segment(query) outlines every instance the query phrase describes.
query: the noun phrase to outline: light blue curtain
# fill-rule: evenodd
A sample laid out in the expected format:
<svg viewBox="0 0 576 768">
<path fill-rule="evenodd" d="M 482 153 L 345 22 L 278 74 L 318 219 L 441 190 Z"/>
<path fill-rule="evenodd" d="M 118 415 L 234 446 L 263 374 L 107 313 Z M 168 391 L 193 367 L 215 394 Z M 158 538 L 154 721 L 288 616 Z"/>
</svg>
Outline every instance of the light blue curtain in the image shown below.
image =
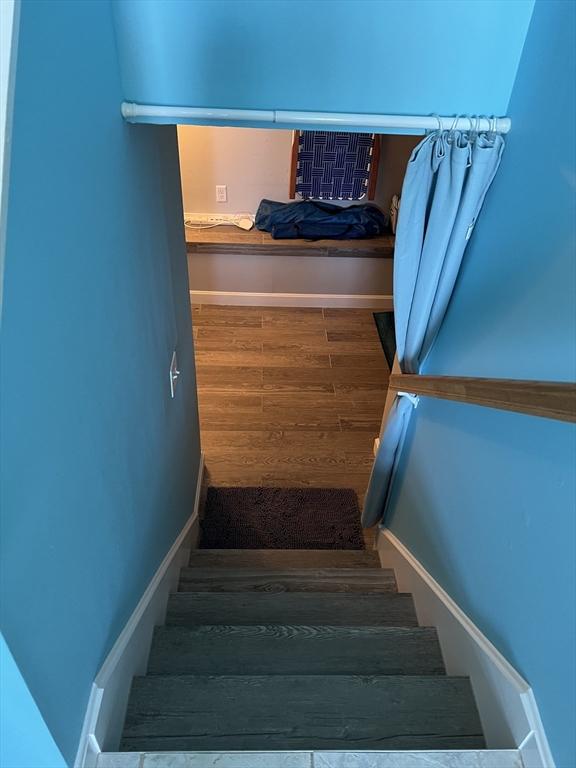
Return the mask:
<svg viewBox="0 0 576 768">
<path fill-rule="evenodd" d="M 394 263 L 394 307 L 398 361 L 403 373 L 419 373 L 442 324 L 454 287 L 467 243 L 471 235 L 486 194 L 499 166 L 504 144 L 502 136 L 495 134 L 477 134 L 454 131 L 437 131 L 425 138 L 414 150 L 408 165 L 403 185 L 396 237 Z M 396 398 L 387 420 L 373 468 L 365 501 L 362 522 L 364 527 L 371 527 L 385 515 L 393 480 L 413 406 L 411 399 L 401 396 Z"/>
</svg>

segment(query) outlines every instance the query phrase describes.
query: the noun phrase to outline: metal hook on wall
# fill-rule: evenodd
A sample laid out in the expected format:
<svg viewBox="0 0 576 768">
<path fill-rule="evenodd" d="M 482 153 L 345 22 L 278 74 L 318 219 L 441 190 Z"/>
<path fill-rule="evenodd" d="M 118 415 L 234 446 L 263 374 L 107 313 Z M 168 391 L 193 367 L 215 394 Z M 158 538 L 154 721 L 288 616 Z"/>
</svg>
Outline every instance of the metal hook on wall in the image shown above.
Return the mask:
<svg viewBox="0 0 576 768">
<path fill-rule="evenodd" d="M 400 392 L 397 392 L 398 397 L 403 397 L 409 400 L 412 404 L 414 408 L 418 408 L 417 407 L 419 403 L 419 396 L 409 393 L 402 391 L 398 391 Z"/>
</svg>

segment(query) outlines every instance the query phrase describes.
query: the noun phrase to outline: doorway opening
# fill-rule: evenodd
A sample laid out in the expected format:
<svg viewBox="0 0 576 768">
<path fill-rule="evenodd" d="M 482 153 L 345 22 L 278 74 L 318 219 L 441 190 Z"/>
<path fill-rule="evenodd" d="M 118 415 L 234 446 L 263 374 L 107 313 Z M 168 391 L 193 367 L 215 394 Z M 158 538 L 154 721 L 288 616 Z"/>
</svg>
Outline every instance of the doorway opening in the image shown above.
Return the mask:
<svg viewBox="0 0 576 768">
<path fill-rule="evenodd" d="M 178 126 L 178 132 L 184 214 L 195 347 L 201 439 L 210 484 L 217 486 L 354 488 L 361 508 L 373 461 L 374 441 L 379 436 L 390 368 L 373 314 L 392 311 L 393 233 L 390 227 L 383 236 L 364 240 L 277 240 L 256 228 L 244 229 L 246 219 L 251 223 L 262 199 L 291 203 L 290 181 L 293 174 L 293 132 L 288 130 L 194 126 Z M 399 196 L 408 158 L 421 137 L 381 135 L 374 200 L 330 201 L 343 206 L 368 202 L 388 216 L 393 196 Z M 368 530 L 365 543 L 371 544 L 373 532 Z"/>
</svg>

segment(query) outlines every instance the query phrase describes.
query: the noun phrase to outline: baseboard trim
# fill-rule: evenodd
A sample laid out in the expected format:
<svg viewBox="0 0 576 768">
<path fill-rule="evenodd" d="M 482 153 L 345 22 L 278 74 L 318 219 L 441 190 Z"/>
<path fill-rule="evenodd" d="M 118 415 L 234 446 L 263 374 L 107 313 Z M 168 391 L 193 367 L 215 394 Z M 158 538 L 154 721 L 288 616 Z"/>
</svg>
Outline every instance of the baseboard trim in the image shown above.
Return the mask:
<svg viewBox="0 0 576 768">
<path fill-rule="evenodd" d="M 364 308 L 388 311 L 393 311 L 393 295 L 333 294 L 266 293 L 211 291 L 190 290 L 191 303 L 198 304 L 233 305 L 244 306 L 284 306 L 307 307 L 345 308 Z"/>
<path fill-rule="evenodd" d="M 92 685 L 74 768 L 95 768 L 100 751 L 115 751 L 118 746 L 132 679 L 136 675 L 145 673 L 154 626 L 163 623 L 169 594 L 177 585 L 180 569 L 187 563 L 190 549 L 196 546 L 199 524 L 199 512 L 204 472 L 204 453 L 199 460 L 197 484 L 193 511 L 154 575 L 99 671 Z"/>
<path fill-rule="evenodd" d="M 555 768 L 553 759 L 533 692 L 529 685 L 397 537 L 388 529 L 381 529 L 376 544 L 383 567 L 395 569 L 399 591 L 412 592 L 420 624 L 437 627 L 441 647 L 448 674 L 470 676 L 481 718 L 488 749 L 519 749 L 525 768 Z"/>
</svg>

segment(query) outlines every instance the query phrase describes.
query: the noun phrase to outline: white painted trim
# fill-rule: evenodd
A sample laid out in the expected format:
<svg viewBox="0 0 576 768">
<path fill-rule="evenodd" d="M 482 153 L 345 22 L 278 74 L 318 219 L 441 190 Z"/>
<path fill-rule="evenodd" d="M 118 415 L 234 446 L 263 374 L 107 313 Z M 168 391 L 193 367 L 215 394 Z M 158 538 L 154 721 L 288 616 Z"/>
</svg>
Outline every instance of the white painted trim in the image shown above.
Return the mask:
<svg viewBox="0 0 576 768">
<path fill-rule="evenodd" d="M 393 297 L 389 295 L 335 294 L 267 293 L 232 292 L 220 291 L 206 291 L 190 290 L 190 300 L 195 304 L 233 305 L 244 306 L 272 306 L 316 307 L 337 308 L 365 308 L 379 310 L 393 310 Z"/>
<path fill-rule="evenodd" d="M 199 523 L 199 509 L 204 470 L 204 453 L 199 460 L 197 484 L 193 511 L 157 570 L 104 662 L 93 683 L 85 717 L 74 768 L 94 768 L 99 752 L 117 750 L 132 679 L 136 675 L 145 673 L 154 626 L 164 623 L 168 594 L 176 589 L 180 570 L 188 561 L 190 549 L 195 547 Z"/>
<path fill-rule="evenodd" d="M 396 536 L 387 528 L 378 532 L 377 544 L 382 566 L 395 569 L 399 591 L 413 593 L 416 610 L 420 624 L 437 627 L 441 647 L 448 674 L 469 676 L 471 680 L 487 743 L 488 749 L 519 749 L 525 768 L 554 768 L 554 762 L 533 693 L 529 685 Z"/>
</svg>

